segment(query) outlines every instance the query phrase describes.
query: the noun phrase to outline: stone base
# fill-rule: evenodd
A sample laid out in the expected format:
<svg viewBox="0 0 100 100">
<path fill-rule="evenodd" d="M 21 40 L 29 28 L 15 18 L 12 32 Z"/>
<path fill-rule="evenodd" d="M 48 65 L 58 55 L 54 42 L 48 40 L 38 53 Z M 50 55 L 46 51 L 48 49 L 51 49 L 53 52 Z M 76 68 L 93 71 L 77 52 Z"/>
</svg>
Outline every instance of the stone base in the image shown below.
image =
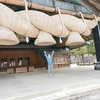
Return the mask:
<svg viewBox="0 0 100 100">
<path fill-rule="evenodd" d="M 100 70 L 100 62 L 96 62 L 95 64 L 94 62 L 94 69 L 96 70 Z"/>
</svg>

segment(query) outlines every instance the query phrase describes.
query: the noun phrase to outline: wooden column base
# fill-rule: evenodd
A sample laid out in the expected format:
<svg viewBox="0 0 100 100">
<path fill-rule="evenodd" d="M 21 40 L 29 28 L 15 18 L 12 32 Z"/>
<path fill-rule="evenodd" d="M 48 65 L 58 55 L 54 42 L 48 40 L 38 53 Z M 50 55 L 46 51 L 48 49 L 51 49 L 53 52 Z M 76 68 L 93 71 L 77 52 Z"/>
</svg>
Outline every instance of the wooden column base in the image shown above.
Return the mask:
<svg viewBox="0 0 100 100">
<path fill-rule="evenodd" d="M 8 70 L 7 68 L 7 74 L 13 74 L 14 73 L 14 69 L 13 68 L 9 68 Z"/>
<path fill-rule="evenodd" d="M 30 66 L 28 70 L 30 71 L 28 72 L 33 72 L 34 70 L 34 66 Z"/>
</svg>

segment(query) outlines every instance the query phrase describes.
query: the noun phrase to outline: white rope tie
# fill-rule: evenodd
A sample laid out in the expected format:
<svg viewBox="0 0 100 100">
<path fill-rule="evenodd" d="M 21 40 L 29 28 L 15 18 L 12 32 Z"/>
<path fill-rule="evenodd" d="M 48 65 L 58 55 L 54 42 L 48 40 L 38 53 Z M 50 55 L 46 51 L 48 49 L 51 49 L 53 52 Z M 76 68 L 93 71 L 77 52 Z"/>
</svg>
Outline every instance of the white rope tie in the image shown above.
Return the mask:
<svg viewBox="0 0 100 100">
<path fill-rule="evenodd" d="M 97 19 L 95 14 L 93 14 L 95 20 L 97 23 Z"/>
<path fill-rule="evenodd" d="M 25 4 L 25 8 L 27 20 L 27 30 L 25 36 L 26 36 L 26 40 L 27 44 L 29 41 L 29 39 L 27 35 L 28 27 L 30 27 L 30 24 L 28 12 L 28 8 L 26 0 L 24 0 Z"/>
<path fill-rule="evenodd" d="M 84 18 L 82 13 L 80 11 L 79 13 L 81 16 L 83 21 L 86 25 L 86 30 L 81 34 L 84 34 L 88 28 L 87 24 Z"/>
<path fill-rule="evenodd" d="M 59 36 L 64 32 L 64 25 L 61 14 L 60 10 L 57 6 L 57 8 L 59 15 L 60 21 L 62 25 L 62 30 Z M 62 42 L 62 40 L 60 36 L 59 40 L 61 44 Z"/>
<path fill-rule="evenodd" d="M 59 36 L 64 32 L 64 25 L 61 14 L 60 10 L 57 6 L 57 8 L 59 15 L 60 21 L 62 25 L 62 31 Z"/>
</svg>

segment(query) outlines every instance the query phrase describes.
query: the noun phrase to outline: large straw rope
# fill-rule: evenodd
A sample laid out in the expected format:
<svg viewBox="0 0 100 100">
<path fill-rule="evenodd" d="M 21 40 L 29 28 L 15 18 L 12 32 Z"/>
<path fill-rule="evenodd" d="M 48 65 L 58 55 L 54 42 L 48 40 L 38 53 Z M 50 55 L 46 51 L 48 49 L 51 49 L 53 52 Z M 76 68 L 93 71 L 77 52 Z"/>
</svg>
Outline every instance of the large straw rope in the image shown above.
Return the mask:
<svg viewBox="0 0 100 100">
<path fill-rule="evenodd" d="M 53 35 L 59 37 L 57 36 L 62 37 L 67 37 L 69 35 L 70 31 L 64 26 L 63 27 L 64 27 L 63 31 L 64 29 L 63 33 L 62 32 L 62 26 L 61 22 L 59 22 L 56 20 L 55 20 L 50 16 L 44 13 L 37 11 L 30 10 L 28 11 L 29 13 L 29 17 L 31 24 L 35 26 L 36 27 L 41 30 L 49 33 Z M 17 14 L 19 14 L 19 15 L 24 17 L 26 20 L 25 15 L 25 11 L 24 10 L 22 11 L 18 11 Z M 63 34 L 61 35 L 61 32 Z M 60 35 L 62 36 L 58 36 Z"/>
<path fill-rule="evenodd" d="M 56 44 L 56 41 L 55 41 L 50 33 L 40 30 L 39 34 L 38 34 L 37 38 L 34 43 L 35 45 L 42 46 L 48 46 Z M 18 14 L 26 20 L 27 20 L 26 16 L 25 15 L 25 11 L 23 12 L 24 11 L 21 11 L 17 12 Z"/>
<path fill-rule="evenodd" d="M 1 3 L 0 4 L 0 25 L 4 26 L 12 30 L 18 34 L 23 35 L 25 35 L 26 32 L 26 30 L 29 37 L 36 37 L 38 35 L 39 31 L 37 28 L 32 25 L 30 25 L 30 26 L 27 31 L 27 27 L 27 21 L 25 20 L 21 17 L 15 12 L 6 6 Z"/>
<path fill-rule="evenodd" d="M 88 27 L 86 21 L 82 15 L 82 14 L 81 12 L 82 19 L 80 19 L 76 17 L 69 15 L 65 14 L 67 15 L 61 14 L 59 8 L 58 11 L 59 15 L 51 16 L 48 15 L 42 12 L 30 10 L 28 11 L 27 7 L 27 3 L 26 0 L 24 0 L 25 4 L 26 13 L 25 11 L 21 11 L 22 15 L 22 16 L 26 16 L 24 17 L 22 17 L 18 15 L 19 14 L 15 12 L 9 8 L 4 5 L 0 3 L 0 16 L 1 14 L 0 23 L 1 25 L 6 27 L 21 35 L 29 36 L 30 37 L 34 37 L 36 38 L 38 36 L 39 32 L 39 30 L 41 30 L 40 33 L 41 31 L 44 32 L 42 31 L 49 33 L 58 37 L 67 37 L 69 35 L 70 31 L 71 30 L 79 33 L 86 36 L 89 35 L 90 35 L 91 31 Z M 99 19 L 98 17 L 97 21 Z M 24 18 L 26 17 L 26 19 Z M 30 22 L 29 20 L 30 18 Z M 31 23 L 33 24 L 30 24 Z"/>
<path fill-rule="evenodd" d="M 77 31 L 79 33 L 83 33 L 86 28 L 86 26 L 84 22 L 80 19 L 76 17 L 66 14 L 62 14 L 61 13 L 64 24 L 64 26 L 70 30 L 71 31 Z M 59 22 L 60 22 L 59 15 L 55 15 L 51 16 L 51 17 Z"/>
<path fill-rule="evenodd" d="M 86 26 L 86 28 L 84 32 L 81 34 L 87 36 L 91 34 L 91 30 L 89 29 L 85 20 L 82 13 L 80 12 L 78 13 L 81 15 L 82 19 Z"/>
<path fill-rule="evenodd" d="M 41 12 L 35 11 L 29 11 L 30 22 L 35 26 L 41 30 L 45 31 L 52 34 L 52 35 L 59 36 L 61 34 L 62 30 L 62 26 L 61 22 L 59 22 L 56 20 L 52 19 L 52 17 L 48 15 Z M 62 35 L 60 36 L 63 37 L 67 37 L 69 35 L 70 31 L 64 26 L 64 30 Z M 31 17 L 34 16 L 36 17 Z"/>
<path fill-rule="evenodd" d="M 68 29 L 64 28 L 65 26 L 71 30 L 76 31 L 80 33 L 83 33 L 86 28 L 86 24 L 80 20 L 80 19 L 73 16 L 69 16 L 69 15 L 63 15 L 63 14 L 61 15 L 63 19 L 63 21 L 58 22 L 57 19 L 55 20 L 53 18 L 41 12 L 38 12 L 38 11 L 29 11 L 29 17 L 30 17 L 30 20 L 32 24 L 34 25 L 34 26 L 30 25 L 31 27 L 30 29 L 28 29 L 29 32 L 27 32 L 28 36 L 31 33 L 30 30 L 32 30 L 32 27 L 34 27 L 34 29 L 36 28 L 34 26 L 35 26 L 43 31 L 45 31 L 51 33 L 52 35 L 58 36 L 59 34 L 61 34 L 62 31 L 62 24 L 61 23 L 64 22 L 63 30 L 64 29 L 64 35 L 62 37 L 67 37 L 69 33 Z M 17 15 L 17 14 L 14 13 L 13 11 L 2 4 L 0 4 L 0 9 L 2 10 L 0 12 L 2 12 L 3 14 L 0 13 L 2 15 L 1 17 L 0 24 L 9 28 L 18 33 L 18 34 L 21 34 L 24 35 L 27 30 L 26 28 L 27 28 L 27 26 L 25 26 L 26 24 L 24 24 L 25 22 L 23 22 L 24 21 L 24 19 L 19 18 L 20 16 Z M 9 18 L 9 17 L 11 17 L 10 15 L 12 14 L 12 16 L 14 20 L 15 15 L 16 17 L 18 17 L 16 22 L 15 21 L 13 21 L 14 23 L 12 23 L 12 21 L 11 21 L 12 19 L 7 20 L 6 22 L 4 22 L 2 23 L 2 21 L 1 20 L 3 20 L 3 18 L 5 18 L 5 16 L 2 16 L 5 15 L 5 12 L 3 11 L 5 9 L 7 11 L 6 14 L 7 16 L 6 16 L 6 19 L 7 17 Z M 18 22 L 22 22 L 23 24 L 20 23 L 20 25 L 18 25 L 17 27 L 13 24 L 16 23 L 16 26 Z M 38 35 L 39 30 L 36 35 L 34 34 L 35 36 L 32 37 L 36 37 Z M 11 26 L 8 26 L 7 21 L 10 23 Z M 36 30 L 31 31 L 34 32 L 35 34 Z M 7 12 L 11 13 L 11 14 L 8 14 Z M 27 12 L 27 16 L 28 16 L 28 12 Z M 20 26 L 20 30 L 18 26 Z M 25 26 L 23 30 L 23 26 Z M 1 9 L 2 7 L 3 9 Z M 60 20 L 59 17 L 58 18 Z M 71 28 L 69 26 L 71 26 Z M 74 19 L 72 20 L 72 19 Z M 9 21 L 10 20 L 10 22 Z M 34 17 L 33 17 L 34 16 Z M 28 17 L 27 17 L 28 18 Z M 67 19 L 68 18 L 68 19 Z M 29 21 L 28 22 L 29 22 Z M 75 22 L 74 21 L 75 21 Z M 68 22 L 68 23 L 67 23 Z M 29 23 L 30 24 L 30 23 Z M 32 35 L 33 35 L 33 34 Z"/>
<path fill-rule="evenodd" d="M 69 30 L 74 31 L 75 31 L 81 34 L 85 32 L 87 26 L 90 30 L 87 31 L 91 31 L 91 29 L 92 29 L 96 26 L 98 21 L 99 21 L 100 18 L 98 17 L 99 18 L 95 18 L 95 20 L 87 20 L 86 18 L 84 22 L 83 19 L 80 19 L 74 16 L 73 16 L 66 14 L 61 14 L 63 19 L 64 24 Z M 59 15 L 55 15 L 51 16 L 51 17 L 60 22 L 59 17 Z M 88 35 L 91 33 L 89 32 L 90 33 L 86 35 Z M 82 34 L 85 35 L 87 34 Z"/>
<path fill-rule="evenodd" d="M 85 20 L 89 29 L 91 30 L 92 28 L 93 30 L 94 26 L 95 28 L 98 23 L 98 21 L 95 15 L 93 13 L 94 19 L 92 20 Z"/>
</svg>

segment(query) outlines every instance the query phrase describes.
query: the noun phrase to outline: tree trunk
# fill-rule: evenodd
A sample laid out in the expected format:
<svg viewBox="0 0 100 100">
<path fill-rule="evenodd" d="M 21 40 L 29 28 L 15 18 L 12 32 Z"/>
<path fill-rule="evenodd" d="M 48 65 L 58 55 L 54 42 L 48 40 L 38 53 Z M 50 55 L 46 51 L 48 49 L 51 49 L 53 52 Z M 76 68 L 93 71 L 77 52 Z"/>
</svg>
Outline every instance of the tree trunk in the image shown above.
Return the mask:
<svg viewBox="0 0 100 100">
<path fill-rule="evenodd" d="M 82 62 L 84 66 L 84 54 L 80 55 L 82 56 Z"/>
</svg>

